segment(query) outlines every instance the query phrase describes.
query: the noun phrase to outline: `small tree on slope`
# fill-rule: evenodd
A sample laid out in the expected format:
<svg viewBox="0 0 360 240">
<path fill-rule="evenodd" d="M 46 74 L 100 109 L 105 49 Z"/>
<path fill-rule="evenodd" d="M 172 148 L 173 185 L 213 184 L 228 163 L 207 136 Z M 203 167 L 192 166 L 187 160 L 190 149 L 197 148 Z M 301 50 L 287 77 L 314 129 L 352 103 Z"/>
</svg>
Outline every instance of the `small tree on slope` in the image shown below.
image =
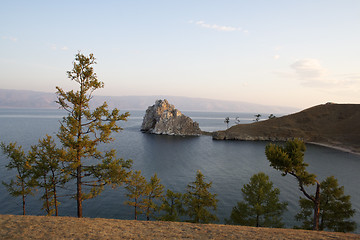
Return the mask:
<svg viewBox="0 0 360 240">
<path fill-rule="evenodd" d="M 9 158 L 10 158 L 10 162 L 5 166 L 9 170 L 16 169 L 16 176 L 15 180 L 11 179 L 10 183 L 2 182 L 2 183 L 6 188 L 10 195 L 17 197 L 22 196 L 22 211 L 24 216 L 26 213 L 26 198 L 29 194 L 33 194 L 34 189 L 35 185 L 32 179 L 31 163 L 31 159 L 24 153 L 21 146 L 18 147 L 16 143 L 10 143 L 6 145 L 2 142 L 0 146 L 4 154 Z"/>
<path fill-rule="evenodd" d="M 185 193 L 184 197 L 187 215 L 191 218 L 190 222 L 199 223 L 209 223 L 214 222 L 218 220 L 217 216 L 210 211 L 209 208 L 213 210 L 217 210 L 217 204 L 218 200 L 216 199 L 216 195 L 209 192 L 210 187 L 211 189 L 212 182 L 209 183 L 205 182 L 204 175 L 198 169 L 195 181 L 190 183 L 187 187 L 187 193 Z"/>
<path fill-rule="evenodd" d="M 321 197 L 319 226 L 319 230 L 328 230 L 340 232 L 350 232 L 356 230 L 356 222 L 349 220 L 355 213 L 355 211 L 352 207 L 349 195 L 344 195 L 344 186 L 339 187 L 337 179 L 332 176 L 327 178 L 321 182 Z M 311 215 L 312 205 L 312 201 L 305 198 L 300 198 L 299 203 L 300 203 L 301 211 L 296 215 L 296 219 L 303 222 L 301 228 L 307 229 L 311 229 L 312 224 Z"/>
<path fill-rule="evenodd" d="M 43 209 L 46 211 L 47 215 L 54 215 L 58 216 L 58 206 L 59 204 L 57 192 L 58 187 L 62 187 L 67 181 L 64 176 L 61 162 L 65 157 L 65 152 L 62 150 L 57 148 L 55 142 L 50 136 L 46 135 L 45 139 L 40 139 L 38 145 L 32 146 L 30 151 L 29 156 L 32 160 L 33 164 L 32 170 L 33 174 L 33 178 L 36 183 L 36 186 L 41 188 L 45 191 L 41 198 L 44 200 Z"/>
<path fill-rule="evenodd" d="M 230 220 L 226 220 L 226 224 L 231 224 L 261 227 L 283 227 L 283 224 L 281 216 L 286 209 L 288 203 L 279 201 L 280 190 L 277 188 L 273 189 L 273 184 L 265 173 L 260 172 L 260 173 L 253 175 L 250 180 L 249 184 L 245 184 L 241 190 L 245 201 L 238 202 L 236 206 L 233 209 L 230 216 Z"/>
</svg>

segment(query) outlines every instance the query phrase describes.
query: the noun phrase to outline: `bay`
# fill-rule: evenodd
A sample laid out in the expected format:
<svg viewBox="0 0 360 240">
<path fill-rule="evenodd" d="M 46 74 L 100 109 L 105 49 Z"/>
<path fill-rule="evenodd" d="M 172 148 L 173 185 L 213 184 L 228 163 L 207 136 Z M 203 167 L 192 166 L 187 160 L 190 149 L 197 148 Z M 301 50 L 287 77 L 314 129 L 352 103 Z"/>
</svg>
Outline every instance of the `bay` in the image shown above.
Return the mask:
<svg viewBox="0 0 360 240">
<path fill-rule="evenodd" d="M 289 202 L 288 210 L 284 215 L 284 219 L 288 228 L 300 223 L 295 221 L 294 216 L 299 211 L 298 200 L 302 195 L 298 188 L 297 183 L 292 176 L 281 177 L 281 173 L 271 168 L 264 152 L 267 142 L 225 141 L 214 141 L 210 136 L 192 137 L 182 137 L 144 134 L 139 131 L 145 111 L 130 111 L 131 115 L 127 122 L 119 122 L 124 131 L 114 134 L 115 141 L 101 148 L 106 149 L 115 148 L 119 157 L 134 160 L 133 169 L 142 171 L 143 175 L 148 179 L 156 173 L 165 187 L 174 191 L 185 192 L 187 184 L 195 179 L 196 170 L 201 170 L 207 181 L 213 181 L 212 192 L 218 194 L 218 207 L 217 214 L 222 224 L 225 218 L 229 218 L 231 211 L 238 201 L 242 200 L 241 188 L 247 183 L 252 175 L 261 171 L 269 175 L 275 186 L 281 190 L 280 200 Z M 345 194 L 351 195 L 351 200 L 353 207 L 357 212 L 354 219 L 360 226 L 360 179 L 359 175 L 360 165 L 360 156 L 320 146 L 308 145 L 305 154 L 305 161 L 309 164 L 308 171 L 317 175 L 320 181 L 331 175 L 335 176 L 345 189 Z M 54 136 L 59 129 L 59 121 L 64 114 L 61 110 L 41 109 L 0 109 L 0 141 L 7 143 L 17 141 L 26 151 L 46 134 Z M 133 209 L 123 204 L 126 199 L 124 188 L 120 187 L 115 189 L 107 188 L 100 196 L 84 202 L 84 217 L 95 217 L 125 219 L 133 219 Z M 230 117 L 230 125 L 235 124 L 235 118 L 239 117 L 241 123 L 248 123 L 253 121 L 254 113 L 229 113 L 183 112 L 198 122 L 202 130 L 207 131 L 221 130 L 226 128 L 225 117 Z M 20 198 L 14 198 L 9 195 L 3 185 L 0 185 L 0 214 L 22 214 Z M 61 216 L 76 216 L 76 200 L 68 197 L 62 197 L 59 211 Z M 37 194 L 28 198 L 27 203 L 27 213 L 34 215 L 44 215 L 39 198 L 41 194 Z M 16 173 L 5 169 L 8 159 L 0 153 L 0 180 L 8 182 Z M 73 194 L 74 189 L 70 188 L 62 190 L 62 195 Z M 315 192 L 310 187 L 309 192 Z"/>
</svg>

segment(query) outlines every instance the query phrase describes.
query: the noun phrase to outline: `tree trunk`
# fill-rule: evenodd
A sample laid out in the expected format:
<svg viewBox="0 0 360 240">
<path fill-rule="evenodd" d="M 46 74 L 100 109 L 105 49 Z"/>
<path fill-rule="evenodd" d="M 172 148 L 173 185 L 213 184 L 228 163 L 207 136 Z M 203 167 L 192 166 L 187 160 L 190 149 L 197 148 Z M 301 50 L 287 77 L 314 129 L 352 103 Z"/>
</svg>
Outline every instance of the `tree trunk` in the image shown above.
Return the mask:
<svg viewBox="0 0 360 240">
<path fill-rule="evenodd" d="M 22 193 L 22 201 L 23 211 L 23 215 L 24 215 L 26 214 L 25 209 L 25 197 L 26 199 L 25 190 L 25 185 L 23 180 L 21 181 Z"/>
<path fill-rule="evenodd" d="M 47 215 L 50 215 L 50 210 L 49 197 L 48 190 L 47 186 L 46 175 L 43 176 L 44 178 L 45 194 L 46 204 L 46 209 Z"/>
<path fill-rule="evenodd" d="M 22 198 L 23 211 L 23 215 L 25 215 L 25 196 L 23 193 Z"/>
<path fill-rule="evenodd" d="M 316 192 L 314 204 L 314 213 L 313 226 L 313 230 L 319 230 L 319 225 L 320 207 L 320 185 L 317 181 Z"/>
<path fill-rule="evenodd" d="M 57 199 L 56 184 L 54 178 L 55 178 L 54 176 L 54 172 L 53 174 L 53 188 L 54 200 L 55 216 L 58 216 L 58 212 Z"/>
<path fill-rule="evenodd" d="M 81 170 L 81 165 L 77 167 L 77 212 L 78 218 L 82 218 L 82 187 Z"/>
</svg>

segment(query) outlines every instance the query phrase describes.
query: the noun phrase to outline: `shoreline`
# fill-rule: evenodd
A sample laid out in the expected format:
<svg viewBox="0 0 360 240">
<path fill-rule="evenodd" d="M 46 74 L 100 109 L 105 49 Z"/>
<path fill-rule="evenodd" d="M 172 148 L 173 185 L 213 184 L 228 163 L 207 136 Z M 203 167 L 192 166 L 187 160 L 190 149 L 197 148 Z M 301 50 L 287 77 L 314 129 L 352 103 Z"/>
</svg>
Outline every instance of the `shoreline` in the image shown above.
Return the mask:
<svg viewBox="0 0 360 240">
<path fill-rule="evenodd" d="M 315 145 L 329 148 L 337 150 L 344 152 L 349 153 L 360 156 L 360 152 L 354 151 L 354 150 L 343 147 L 333 145 L 324 143 L 312 142 L 306 142 L 306 144 L 311 144 Z"/>
<path fill-rule="evenodd" d="M 359 156 L 360 156 L 360 151 L 358 151 L 348 148 L 327 143 L 315 142 L 309 141 L 305 141 L 304 140 L 305 144 L 310 144 L 325 147 L 352 154 Z M 275 141 L 270 139 L 272 138 L 269 138 L 269 140 L 260 140 L 256 139 L 252 140 L 246 139 L 235 139 L 237 138 L 231 139 L 218 139 L 213 137 L 214 132 L 215 133 L 220 132 L 222 131 L 216 131 L 210 132 L 202 131 L 202 136 L 209 136 L 214 138 L 212 139 L 218 141 L 246 141 L 250 142 L 255 141 L 274 142 Z M 286 142 L 286 140 L 278 140 L 276 141 L 282 142 Z"/>
</svg>

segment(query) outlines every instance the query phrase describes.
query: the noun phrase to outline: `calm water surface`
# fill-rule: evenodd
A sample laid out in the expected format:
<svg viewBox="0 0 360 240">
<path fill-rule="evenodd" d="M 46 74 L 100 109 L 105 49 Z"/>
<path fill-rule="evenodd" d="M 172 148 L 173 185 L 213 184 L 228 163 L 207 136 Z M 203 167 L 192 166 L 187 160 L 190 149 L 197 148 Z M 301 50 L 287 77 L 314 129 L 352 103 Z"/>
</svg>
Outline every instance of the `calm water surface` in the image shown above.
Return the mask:
<svg viewBox="0 0 360 240">
<path fill-rule="evenodd" d="M 294 217 L 298 210 L 298 200 L 301 195 L 294 178 L 290 176 L 282 177 L 280 173 L 270 167 L 264 152 L 267 142 L 219 141 L 213 141 L 209 136 L 191 137 L 161 136 L 144 134 L 139 131 L 144 111 L 130 111 L 131 115 L 129 121 L 120 123 L 124 130 L 114 135 L 115 141 L 103 148 L 116 148 L 119 157 L 134 160 L 133 169 L 140 170 L 148 180 L 156 172 L 165 188 L 175 191 L 184 192 L 188 183 L 194 180 L 196 171 L 201 170 L 207 180 L 213 182 L 212 192 L 218 194 L 218 207 L 217 214 L 222 224 L 225 218 L 229 218 L 232 208 L 237 202 L 242 200 L 241 189 L 249 180 L 252 175 L 261 171 L 269 175 L 275 186 L 281 190 L 281 200 L 289 202 L 288 210 L 284 215 L 286 226 L 291 227 L 299 223 L 295 221 Z M 308 171 L 317 175 L 320 182 L 328 176 L 334 175 L 345 188 L 345 193 L 351 195 L 352 206 L 358 211 L 354 219 L 360 226 L 360 179 L 359 175 L 360 167 L 360 156 L 314 145 L 308 145 L 304 160 L 309 164 Z M 55 135 L 59 127 L 59 121 L 64 113 L 58 110 L 38 110 L 0 109 L 0 141 L 7 143 L 16 141 L 27 150 L 46 134 Z M 133 219 L 133 209 L 123 203 L 126 199 L 124 188 L 120 187 L 114 190 L 108 187 L 99 197 L 84 202 L 84 217 L 100 217 L 124 219 Z M 240 117 L 241 123 L 248 123 L 254 119 L 253 114 L 216 113 L 184 112 L 199 123 L 202 130 L 209 131 L 225 129 L 224 119 L 229 115 L 232 125 L 236 117 Z M 14 198 L 9 195 L 3 185 L 0 185 L 0 214 L 22 214 L 20 198 Z M 76 200 L 65 197 L 60 200 L 60 215 L 71 216 L 76 216 Z M 27 200 L 27 214 L 42 215 L 40 193 Z M 0 153 L 0 181 L 9 181 L 16 173 L 5 170 L 8 160 Z M 63 195 L 73 193 L 72 189 L 62 190 Z"/>
</svg>

